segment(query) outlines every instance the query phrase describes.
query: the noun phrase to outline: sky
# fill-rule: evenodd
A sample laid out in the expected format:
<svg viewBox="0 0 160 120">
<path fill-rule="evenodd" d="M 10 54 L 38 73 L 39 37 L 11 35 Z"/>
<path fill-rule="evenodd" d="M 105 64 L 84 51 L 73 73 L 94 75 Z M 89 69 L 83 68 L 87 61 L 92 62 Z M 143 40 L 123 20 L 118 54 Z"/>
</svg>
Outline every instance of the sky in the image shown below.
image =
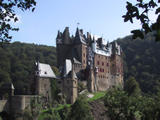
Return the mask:
<svg viewBox="0 0 160 120">
<path fill-rule="evenodd" d="M 37 2 L 36 8 L 34 12 L 28 11 L 23 12 L 21 11 L 17 11 L 17 15 L 19 19 L 19 21 L 18 22 L 14 24 L 14 26 L 19 27 L 20 31 L 11 33 L 13 36 L 12 42 L 17 41 L 28 43 L 42 44 L 45 45 L 52 46 L 56 46 L 56 40 L 57 32 L 58 30 L 62 31 L 66 28 L 64 27 L 69 27 L 71 35 L 75 35 L 75 33 L 77 26 L 82 29 L 83 29 L 84 33 L 90 32 L 91 34 L 101 36 L 107 41 L 112 41 L 117 39 L 118 38 L 122 38 L 128 35 L 129 35 L 131 30 L 140 28 L 140 23 L 136 21 L 132 24 L 128 22 L 126 23 L 124 22 L 122 17 L 126 12 L 126 0 L 36 0 Z M 130 2 L 131 2 L 135 0 L 130 0 Z M 81 23 L 78 26 L 77 23 Z"/>
</svg>

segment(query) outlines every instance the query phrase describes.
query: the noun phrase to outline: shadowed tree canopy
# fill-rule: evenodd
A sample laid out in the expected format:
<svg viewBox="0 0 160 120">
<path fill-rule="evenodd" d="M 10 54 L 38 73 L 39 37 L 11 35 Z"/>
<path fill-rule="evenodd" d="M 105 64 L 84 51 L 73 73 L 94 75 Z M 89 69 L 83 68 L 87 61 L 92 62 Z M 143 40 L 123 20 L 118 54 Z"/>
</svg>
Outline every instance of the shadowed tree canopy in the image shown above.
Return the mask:
<svg viewBox="0 0 160 120">
<path fill-rule="evenodd" d="M 16 22 L 18 21 L 18 17 L 17 17 L 15 9 L 19 9 L 23 11 L 32 9 L 32 11 L 34 11 L 36 3 L 35 0 L 0 0 L 0 41 L 1 43 L 5 42 L 9 42 L 11 40 L 12 36 L 9 35 L 9 31 L 18 31 L 18 28 L 16 28 L 12 27 L 11 22 Z"/>
<path fill-rule="evenodd" d="M 90 112 L 90 108 L 88 103 L 85 97 L 86 96 L 79 96 L 75 103 L 71 106 L 71 112 L 69 116 L 69 120 L 93 120 L 92 116 Z"/>
<path fill-rule="evenodd" d="M 158 0 L 158 2 L 154 0 L 146 0 L 148 1 L 140 0 L 136 0 L 138 1 L 134 4 L 133 4 L 129 2 L 125 3 L 127 4 L 126 7 L 127 11 L 125 15 L 121 16 L 124 18 L 124 22 L 126 22 L 131 21 L 129 22 L 133 23 L 133 19 L 135 18 L 139 21 L 141 22 L 142 28 L 140 31 L 139 29 L 131 31 L 132 34 L 133 32 L 133 39 L 137 38 L 138 37 L 142 38 L 142 39 L 144 38 L 144 34 L 146 34 L 150 32 L 155 31 L 155 35 L 156 41 L 159 41 L 160 39 L 160 8 L 159 3 L 160 5 L 160 0 Z M 155 16 L 157 16 L 156 22 L 154 23 L 152 23 L 150 19 L 149 14 L 151 11 L 155 11 Z"/>
<path fill-rule="evenodd" d="M 137 96 L 138 94 L 138 97 L 141 93 L 141 89 L 140 91 L 139 85 L 135 78 L 131 76 L 132 77 L 128 77 L 130 78 L 125 82 L 125 84 L 124 88 L 126 92 L 127 92 L 129 96 L 132 95 Z"/>
</svg>

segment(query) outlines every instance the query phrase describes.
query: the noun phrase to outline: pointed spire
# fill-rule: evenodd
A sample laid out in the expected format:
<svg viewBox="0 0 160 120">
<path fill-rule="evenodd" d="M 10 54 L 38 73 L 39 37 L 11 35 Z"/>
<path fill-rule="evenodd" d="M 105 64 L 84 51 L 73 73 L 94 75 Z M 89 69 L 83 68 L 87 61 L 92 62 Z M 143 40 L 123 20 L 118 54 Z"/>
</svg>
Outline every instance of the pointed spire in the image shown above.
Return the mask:
<svg viewBox="0 0 160 120">
<path fill-rule="evenodd" d="M 76 31 L 76 35 L 74 36 L 79 36 L 80 35 L 79 32 L 79 28 L 77 27 Z"/>
<path fill-rule="evenodd" d="M 62 43 L 62 34 L 58 29 L 58 33 L 56 39 L 56 43 L 59 43 L 57 44 Z"/>
<path fill-rule="evenodd" d="M 61 32 L 58 30 L 57 39 L 61 38 L 62 36 Z"/>
<path fill-rule="evenodd" d="M 82 37 L 79 29 L 78 26 L 76 31 L 74 43 L 77 44 L 81 44 L 82 42 Z"/>
<path fill-rule="evenodd" d="M 69 31 L 69 27 L 66 27 L 63 33 L 63 40 L 64 44 L 71 44 L 70 34 Z"/>
<path fill-rule="evenodd" d="M 93 37 L 93 41 L 96 42 L 94 35 Z"/>
</svg>

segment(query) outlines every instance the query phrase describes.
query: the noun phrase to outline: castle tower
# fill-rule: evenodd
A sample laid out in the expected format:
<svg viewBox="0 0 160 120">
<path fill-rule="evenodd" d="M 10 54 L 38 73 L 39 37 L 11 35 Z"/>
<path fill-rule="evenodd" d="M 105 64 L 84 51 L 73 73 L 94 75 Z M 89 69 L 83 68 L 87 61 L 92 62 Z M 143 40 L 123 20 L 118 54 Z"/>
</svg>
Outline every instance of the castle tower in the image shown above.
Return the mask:
<svg viewBox="0 0 160 120">
<path fill-rule="evenodd" d="M 56 44 L 57 58 L 57 64 L 60 69 L 64 69 L 62 67 L 64 66 L 65 60 L 65 59 L 69 59 L 71 56 L 72 41 L 71 37 L 70 39 L 69 27 L 66 27 L 63 33 L 62 33 L 58 31 L 57 37 L 56 40 Z"/>
<path fill-rule="evenodd" d="M 75 38 L 73 42 L 74 46 L 74 50 L 77 51 L 78 60 L 82 63 L 82 68 L 85 69 L 87 65 L 87 45 L 86 41 L 85 36 L 83 33 L 83 30 L 79 30 L 79 29 L 78 27 L 75 35 Z"/>
<path fill-rule="evenodd" d="M 72 64 L 71 60 L 67 59 L 66 60 L 65 65 L 64 69 L 65 67 L 63 78 L 63 83 L 62 92 L 65 97 L 66 95 L 66 99 L 67 103 L 69 103 L 73 104 L 76 100 L 76 99 L 78 96 L 78 83 L 77 76 L 74 70 L 74 64 Z"/>
<path fill-rule="evenodd" d="M 76 100 L 78 96 L 78 80 L 77 80 L 78 79 L 77 76 L 75 72 L 74 69 L 72 69 L 72 79 L 71 79 L 71 83 L 72 85 L 71 85 L 71 88 L 72 90 L 71 90 L 72 92 L 71 92 L 71 104 L 73 104 Z M 73 67 L 72 67 L 73 68 Z"/>
<path fill-rule="evenodd" d="M 50 66 L 50 65 L 42 63 L 37 62 L 36 65 L 37 65 L 36 68 L 37 66 L 36 75 L 36 80 L 35 84 L 36 82 L 36 87 L 35 94 L 38 95 L 42 95 L 46 100 L 46 102 L 51 100 L 51 80 L 55 80 L 56 77 Z"/>
<path fill-rule="evenodd" d="M 116 43 L 118 42 L 113 42 L 112 45 L 112 49 L 111 64 L 111 72 L 113 80 L 114 83 L 112 84 L 116 85 L 123 84 L 123 64 L 122 55 L 122 51 L 120 47 L 121 46 Z"/>
<path fill-rule="evenodd" d="M 69 27 L 65 28 L 64 33 L 58 32 L 57 39 L 56 44 L 57 42 L 57 59 L 58 67 L 60 68 L 61 72 L 62 84 L 63 82 L 62 88 L 62 92 L 67 98 L 67 102 L 72 104 L 77 96 L 77 82 L 81 82 L 84 86 L 88 86 L 87 87 L 90 92 L 101 91 L 105 91 L 109 88 L 116 85 L 121 84 L 123 84 L 123 72 L 122 53 L 120 46 L 115 42 L 105 44 L 103 38 L 95 36 L 96 37 L 93 36 L 89 33 L 85 36 L 82 29 L 77 28 L 75 35 L 75 36 L 70 37 L 69 32 Z"/>
</svg>

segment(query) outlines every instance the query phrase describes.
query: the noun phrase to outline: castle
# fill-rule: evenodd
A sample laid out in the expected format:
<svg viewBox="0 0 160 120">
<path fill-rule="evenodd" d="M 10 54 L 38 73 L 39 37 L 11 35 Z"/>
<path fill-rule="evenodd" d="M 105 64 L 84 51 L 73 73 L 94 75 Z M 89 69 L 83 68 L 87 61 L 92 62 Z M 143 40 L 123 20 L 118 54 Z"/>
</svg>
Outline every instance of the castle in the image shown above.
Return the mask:
<svg viewBox="0 0 160 120">
<path fill-rule="evenodd" d="M 56 40 L 57 60 L 57 64 L 61 74 L 58 83 L 62 90 L 63 95 L 65 95 L 68 103 L 74 103 L 78 95 L 78 88 L 79 83 L 81 83 L 91 92 L 101 91 L 105 91 L 109 88 L 118 85 L 123 85 L 123 68 L 122 51 L 120 46 L 115 41 L 110 43 L 109 42 L 105 44 L 103 38 L 96 38 L 89 33 L 87 31 L 87 35 L 84 34 L 82 29 L 77 28 L 75 36 L 70 36 L 69 29 L 69 27 L 66 27 L 63 33 L 59 31 Z"/>
<path fill-rule="evenodd" d="M 52 70 L 50 65 L 42 63 L 36 62 L 35 67 L 34 89 L 35 87 L 34 92 L 32 95 L 15 95 L 14 93 L 14 89 L 15 89 L 12 83 L 6 84 L 3 85 L 0 89 L 0 116 L 8 115 L 6 116 L 8 116 L 10 120 L 15 119 L 23 119 L 23 114 L 26 108 L 30 107 L 31 102 L 34 100 L 36 100 L 41 103 L 44 108 L 50 103 L 52 98 L 51 94 L 51 82 L 57 78 Z M 3 96 L 7 93 L 8 93 L 8 97 L 7 98 Z"/>
<path fill-rule="evenodd" d="M 12 116 L 10 117 L 18 118 L 17 114 L 18 115 L 23 115 L 24 110 L 28 107 L 33 99 L 41 98 L 42 102 L 46 104 L 50 102 L 52 96 L 51 89 L 51 82 L 56 79 L 58 87 L 61 89 L 62 95 L 66 97 L 66 102 L 73 104 L 76 100 L 80 91 L 80 86 L 83 85 L 89 92 L 106 91 L 107 89 L 117 85 L 123 85 L 123 68 L 122 51 L 120 46 L 115 41 L 110 43 L 109 42 L 105 44 L 103 38 L 96 38 L 89 33 L 87 35 L 83 34 L 83 29 L 77 29 L 75 36 L 70 36 L 69 29 L 70 28 L 66 27 L 63 33 L 58 31 L 58 34 L 56 40 L 57 60 L 57 64 L 60 71 L 60 77 L 55 76 L 54 72 L 52 70 L 50 65 L 42 63 L 36 62 L 35 67 L 36 65 L 35 74 L 34 85 L 35 91 L 34 89 L 34 94 L 30 95 L 14 95 L 14 87 L 12 83 L 4 85 L 0 90 L 0 117 L 2 112 L 6 112 Z M 2 95 L 6 93 L 9 95 L 7 99 Z"/>
</svg>

